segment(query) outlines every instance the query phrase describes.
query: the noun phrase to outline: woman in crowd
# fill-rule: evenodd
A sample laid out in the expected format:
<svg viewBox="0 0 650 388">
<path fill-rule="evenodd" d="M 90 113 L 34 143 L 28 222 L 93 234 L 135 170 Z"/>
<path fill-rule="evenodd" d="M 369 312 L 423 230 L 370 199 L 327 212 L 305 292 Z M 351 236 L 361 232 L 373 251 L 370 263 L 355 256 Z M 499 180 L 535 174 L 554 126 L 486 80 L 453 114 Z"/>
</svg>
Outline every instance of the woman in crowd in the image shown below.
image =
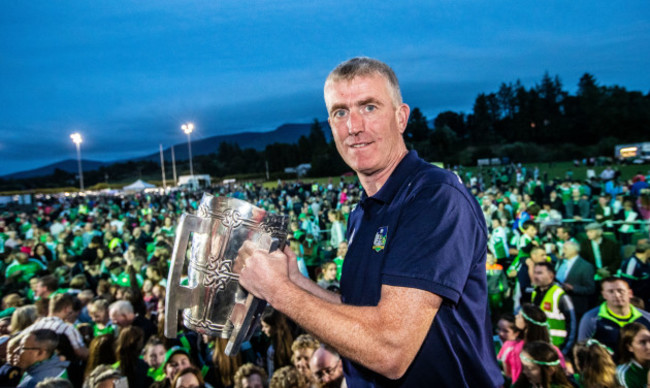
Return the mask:
<svg viewBox="0 0 650 388">
<path fill-rule="evenodd" d="M 121 330 L 118 338 L 115 352 L 117 360 L 115 365 L 127 378 L 130 387 L 147 387 L 154 381 L 147 375 L 148 365 L 139 357 L 144 345 L 144 333 L 142 329 L 134 326 L 130 326 Z"/>
<path fill-rule="evenodd" d="M 593 339 L 585 342 L 581 342 L 575 345 L 573 349 L 574 367 L 576 372 L 574 376 L 576 382 L 580 388 L 619 388 L 616 378 L 616 367 L 609 349 L 599 342 Z"/>
<path fill-rule="evenodd" d="M 11 317 L 11 322 L 9 328 L 11 336 L 17 334 L 35 322 L 38 317 L 37 310 L 35 305 L 25 305 L 27 306 L 18 307 L 14 312 Z"/>
<path fill-rule="evenodd" d="M 171 387 L 174 388 L 205 388 L 206 386 L 201 373 L 197 368 L 193 367 L 188 367 L 179 371 L 176 375 L 172 382 Z"/>
<path fill-rule="evenodd" d="M 573 387 L 566 377 L 564 369 L 561 365 L 560 353 L 549 342 L 537 341 L 532 341 L 524 345 L 520 357 L 523 369 L 521 374 L 513 385 L 513 388 L 569 388 Z"/>
<path fill-rule="evenodd" d="M 522 363 L 520 357 L 525 344 L 536 341 L 540 341 L 550 344 L 550 340 L 545 313 L 538 307 L 532 304 L 524 304 L 515 319 L 516 327 L 522 331 L 522 339 L 517 342 L 506 357 L 503 364 L 505 375 L 513 381 L 517 381 L 522 370 Z M 562 368 L 566 367 L 565 366 L 563 357 L 558 349 L 554 347 L 558 353 Z"/>
<path fill-rule="evenodd" d="M 113 334 L 100 335 L 92 339 L 89 346 L 89 356 L 85 370 L 84 377 L 88 377 L 92 371 L 99 366 L 105 364 L 112 365 L 116 362 L 115 349 L 115 338 Z"/>
<path fill-rule="evenodd" d="M 286 319 L 284 315 L 278 311 L 268 307 L 262 316 L 262 331 L 266 336 L 270 338 L 271 342 L 267 350 L 267 370 L 270 376 L 278 368 L 291 364 L 291 359 L 292 353 L 291 346 L 293 342 L 293 336 Z"/>
<path fill-rule="evenodd" d="M 642 324 L 635 322 L 627 325 L 622 328 L 619 342 L 619 364 L 616 371 L 618 381 L 623 387 L 627 388 L 646 387 L 649 383 L 648 378 L 648 374 L 650 370 L 650 331 Z"/>
<path fill-rule="evenodd" d="M 318 278 L 317 284 L 324 289 L 329 289 L 329 287 L 333 287 L 340 288 L 339 280 L 338 282 L 337 277 L 337 266 L 335 262 L 331 261 L 324 263 L 321 267 L 321 272 Z"/>
<path fill-rule="evenodd" d="M 242 357 L 242 353 L 247 352 L 243 348 L 236 356 L 228 356 L 225 354 L 225 350 L 228 340 L 223 338 L 215 338 L 213 344 L 211 359 L 217 376 L 222 387 L 230 387 L 234 385 L 234 376 L 239 367 L 243 364 Z"/>
</svg>

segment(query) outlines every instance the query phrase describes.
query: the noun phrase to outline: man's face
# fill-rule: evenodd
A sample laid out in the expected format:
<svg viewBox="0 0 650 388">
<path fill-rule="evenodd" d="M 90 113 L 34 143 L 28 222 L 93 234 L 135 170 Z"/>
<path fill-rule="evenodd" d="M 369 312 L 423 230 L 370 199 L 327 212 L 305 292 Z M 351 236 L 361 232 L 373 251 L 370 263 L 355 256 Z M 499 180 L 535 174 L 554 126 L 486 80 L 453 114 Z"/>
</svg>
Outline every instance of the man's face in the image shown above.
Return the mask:
<svg viewBox="0 0 650 388">
<path fill-rule="evenodd" d="M 589 240 L 597 240 L 600 236 L 600 231 L 596 230 L 587 230 L 586 233 Z"/>
<path fill-rule="evenodd" d="M 323 349 L 319 349 L 317 354 L 310 361 L 310 369 L 319 385 L 324 388 L 339 388 L 343 379 L 343 371 L 342 362 L 340 358 Z"/>
<path fill-rule="evenodd" d="M 34 339 L 33 335 L 29 335 L 22 339 L 22 347 L 18 350 L 20 353 L 17 364 L 15 365 L 24 370 L 25 370 L 32 365 L 38 362 L 45 360 L 47 357 L 47 352 L 43 347 L 38 345 Z"/>
<path fill-rule="evenodd" d="M 114 311 L 110 313 L 110 318 L 112 322 L 116 325 L 121 328 L 125 328 L 131 324 L 134 318 L 134 314 L 124 314 L 117 312 Z"/>
<path fill-rule="evenodd" d="M 534 267 L 533 278 L 533 283 L 538 286 L 542 287 L 546 287 L 552 284 L 554 278 L 552 272 L 547 268 L 543 266 L 538 265 Z"/>
<path fill-rule="evenodd" d="M 41 281 L 38 281 L 37 286 L 36 284 L 35 296 L 40 297 L 46 297 L 49 293 L 49 291 Z"/>
<path fill-rule="evenodd" d="M 568 233 L 567 232 L 564 228 L 558 228 L 556 232 L 556 234 L 559 239 L 563 241 L 567 241 L 569 237 Z"/>
<path fill-rule="evenodd" d="M 328 82 L 325 88 L 325 99 L 329 115 L 329 121 L 338 152 L 347 164 L 360 175 L 370 176 L 382 172 L 395 166 L 406 150 L 402 136 L 407 124 L 410 108 L 405 104 L 396 107 L 389 91 L 388 82 L 380 75 L 358 77 L 348 81 Z"/>
<path fill-rule="evenodd" d="M 242 387 L 245 388 L 263 388 L 264 386 L 262 381 L 262 377 L 258 374 L 253 374 L 251 375 L 243 378 L 242 381 Z"/>
<path fill-rule="evenodd" d="M 301 348 L 303 349 L 298 349 L 293 352 L 292 360 L 294 365 L 299 372 L 303 375 L 307 377 L 311 380 L 312 376 L 311 371 L 309 367 L 309 361 L 315 350 L 311 348 Z"/>
<path fill-rule="evenodd" d="M 531 258 L 533 262 L 538 263 L 546 261 L 546 253 L 544 249 L 535 249 L 531 251 Z"/>
<path fill-rule="evenodd" d="M 630 302 L 631 293 L 627 284 L 624 280 L 619 280 L 611 282 L 606 282 L 602 284 L 602 291 L 601 293 L 606 302 L 608 307 L 617 307 L 619 308 L 629 306 Z"/>
<path fill-rule="evenodd" d="M 526 234 L 532 238 L 534 238 L 537 234 L 537 228 L 533 226 L 529 226 L 525 231 Z"/>
</svg>

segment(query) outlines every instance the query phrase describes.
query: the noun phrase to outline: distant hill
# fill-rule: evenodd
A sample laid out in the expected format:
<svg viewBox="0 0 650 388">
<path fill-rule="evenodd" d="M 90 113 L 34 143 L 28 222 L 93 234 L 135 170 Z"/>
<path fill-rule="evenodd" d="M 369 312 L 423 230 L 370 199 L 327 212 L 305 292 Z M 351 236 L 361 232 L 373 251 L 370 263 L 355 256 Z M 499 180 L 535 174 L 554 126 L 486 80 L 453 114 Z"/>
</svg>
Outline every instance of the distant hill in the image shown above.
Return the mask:
<svg viewBox="0 0 650 388">
<path fill-rule="evenodd" d="M 234 134 L 214 136 L 202 139 L 192 140 L 192 152 L 193 156 L 215 153 L 222 142 L 238 144 L 241 149 L 252 148 L 259 151 L 264 149 L 267 145 L 275 143 L 283 143 L 292 144 L 297 142 L 301 136 L 308 136 L 312 123 L 304 124 L 284 124 L 272 131 L 266 132 L 246 132 Z M 7 179 L 24 179 L 52 175 L 57 168 L 70 173 L 76 173 L 78 168 L 76 159 L 69 159 L 42 167 L 26 171 L 15 172 L 1 177 Z M 82 160 L 83 170 L 88 171 L 96 170 L 103 166 L 131 161 L 151 161 L 159 163 L 161 158 L 158 152 L 148 155 L 129 159 L 105 162 Z M 174 155 L 176 160 L 187 160 L 189 155 L 187 142 L 174 145 Z M 331 131 L 329 125 L 326 121 L 320 122 L 328 142 L 331 140 Z M 171 161 L 171 147 L 163 150 L 165 161 Z"/>
<path fill-rule="evenodd" d="M 76 159 L 69 159 L 58 162 L 42 167 L 30 170 L 12 173 L 1 177 L 7 179 L 22 179 L 39 177 L 52 175 L 56 169 L 60 169 L 69 173 L 78 173 L 78 165 Z M 100 167 L 109 165 L 115 162 L 106 162 L 87 160 L 82 160 L 82 166 L 84 171 L 89 171 L 99 169 Z"/>
<path fill-rule="evenodd" d="M 268 144 L 281 143 L 292 144 L 297 143 L 300 137 L 309 135 L 312 123 L 305 124 L 284 124 L 272 131 L 266 132 L 246 132 L 235 134 L 215 136 L 196 140 L 193 139 L 191 144 L 193 156 L 210 154 L 216 152 L 220 144 L 224 142 L 238 144 L 241 149 L 252 148 L 258 151 L 264 150 Z M 189 156 L 187 142 L 174 145 L 174 155 L 176 160 L 187 160 Z M 138 158 L 128 159 L 134 161 L 141 161 L 145 160 L 152 161 L 159 163 L 160 159 L 159 152 Z M 322 127 L 328 142 L 331 141 L 331 131 L 328 123 L 325 121 L 320 123 Z M 171 147 L 163 150 L 165 161 L 171 161 Z"/>
</svg>

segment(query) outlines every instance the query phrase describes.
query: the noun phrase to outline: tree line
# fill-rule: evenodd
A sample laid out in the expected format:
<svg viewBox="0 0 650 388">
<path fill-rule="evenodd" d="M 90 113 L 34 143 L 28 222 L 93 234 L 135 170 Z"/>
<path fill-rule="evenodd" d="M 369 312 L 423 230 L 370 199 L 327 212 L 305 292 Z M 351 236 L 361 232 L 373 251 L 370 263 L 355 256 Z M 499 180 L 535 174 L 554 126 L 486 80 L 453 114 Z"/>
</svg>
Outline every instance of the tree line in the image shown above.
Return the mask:
<svg viewBox="0 0 650 388">
<path fill-rule="evenodd" d="M 480 158 L 507 157 L 511 160 L 522 162 L 562 161 L 594 156 L 613 156 L 613 145 L 626 142 L 650 141 L 650 93 L 631 91 L 619 86 L 600 86 L 593 75 L 586 73 L 580 78 L 575 96 L 565 90 L 558 76 L 551 77 L 547 72 L 538 83 L 528 89 L 518 80 L 513 83 L 502 83 L 497 91 L 477 95 L 470 113 L 447 111 L 439 113 L 431 123 L 417 107 L 412 110 L 405 133 L 405 138 L 408 148 L 417 150 L 420 156 L 429 161 L 450 164 L 472 165 Z M 193 160 L 194 171 L 216 177 L 232 177 L 265 178 L 268 169 L 271 179 L 296 177 L 285 173 L 283 169 L 311 162 L 310 176 L 334 176 L 350 171 L 338 154 L 333 141 L 327 142 L 323 128 L 315 118 L 308 135 L 302 137 L 294 144 L 276 143 L 267 145 L 264 150 L 242 149 L 237 144 L 221 143 L 214 153 L 195 156 Z M 150 161 L 115 163 L 83 174 L 87 187 L 103 182 L 122 182 L 141 177 L 160 176 L 160 164 Z M 78 185 L 76 175 L 58 169 L 51 176 L 18 180 L 0 180 L 0 190 L 15 190 Z M 189 161 L 176 161 L 179 173 L 189 171 Z M 171 179 L 171 164 L 166 163 L 167 179 Z"/>
</svg>

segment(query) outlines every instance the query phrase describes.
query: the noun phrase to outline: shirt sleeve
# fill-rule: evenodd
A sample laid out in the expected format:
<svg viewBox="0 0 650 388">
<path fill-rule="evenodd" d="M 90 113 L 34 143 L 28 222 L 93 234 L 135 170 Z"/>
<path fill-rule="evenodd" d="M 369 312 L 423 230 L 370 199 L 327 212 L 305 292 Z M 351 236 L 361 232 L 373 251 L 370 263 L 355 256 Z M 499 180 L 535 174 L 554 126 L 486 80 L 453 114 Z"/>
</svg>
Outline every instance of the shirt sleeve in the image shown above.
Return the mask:
<svg viewBox="0 0 650 388">
<path fill-rule="evenodd" d="M 456 304 L 459 299 L 472 268 L 481 264 L 485 277 L 484 259 L 487 248 L 487 239 L 485 230 L 481 228 L 481 222 L 484 226 L 483 216 L 476 213 L 476 207 L 470 202 L 471 198 L 457 187 L 444 183 L 414 189 L 403 205 L 383 270 L 382 283 L 387 285 L 416 288 L 432 292 Z"/>
</svg>

